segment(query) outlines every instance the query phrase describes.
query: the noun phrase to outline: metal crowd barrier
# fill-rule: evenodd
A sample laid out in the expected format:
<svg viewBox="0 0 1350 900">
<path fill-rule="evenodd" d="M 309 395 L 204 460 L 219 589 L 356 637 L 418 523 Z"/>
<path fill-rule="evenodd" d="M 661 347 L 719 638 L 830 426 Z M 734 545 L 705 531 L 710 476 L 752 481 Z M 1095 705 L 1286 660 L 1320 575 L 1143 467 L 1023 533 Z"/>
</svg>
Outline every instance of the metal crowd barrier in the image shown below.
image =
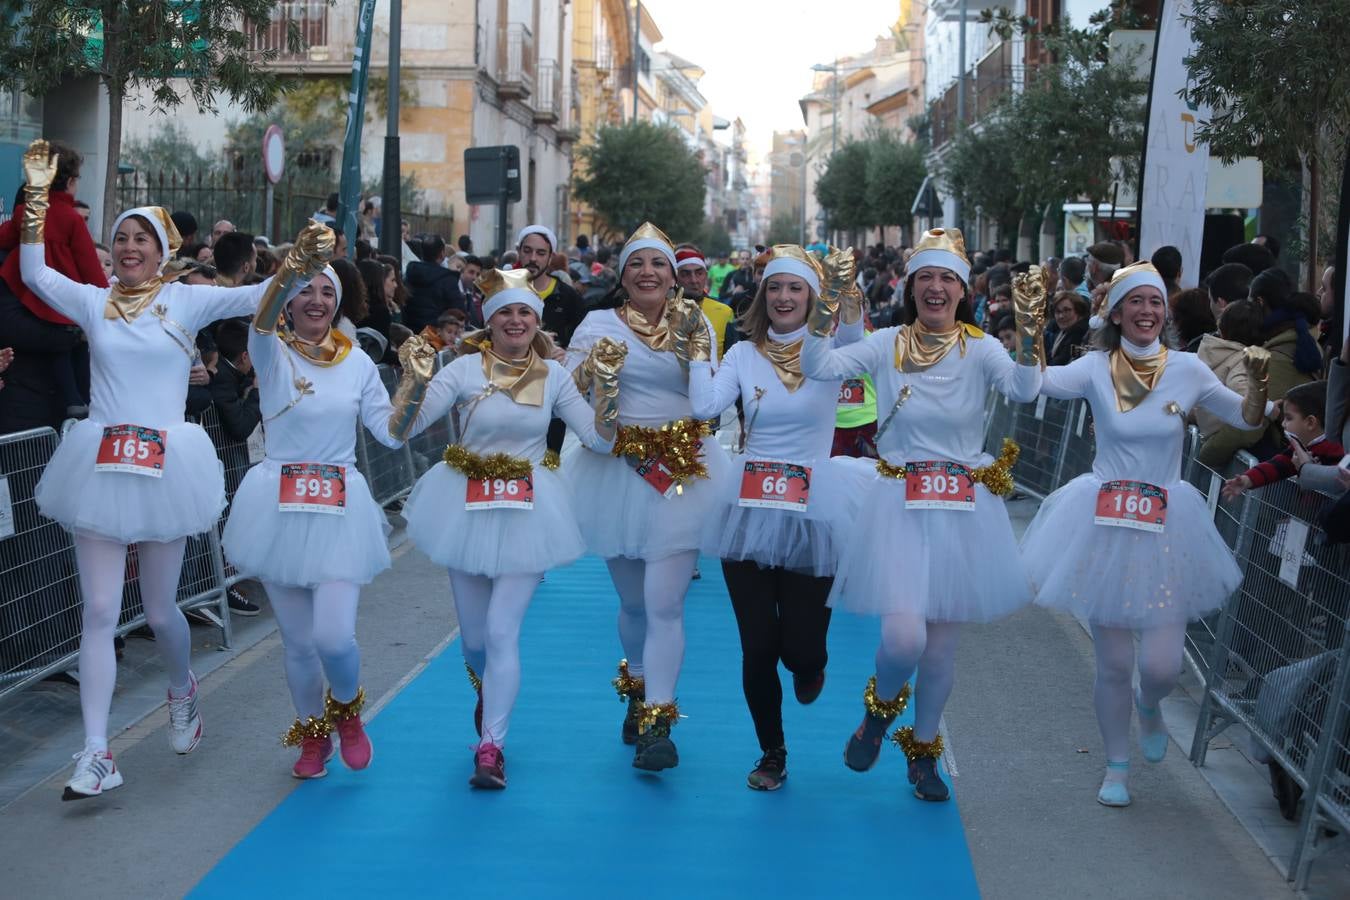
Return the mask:
<svg viewBox="0 0 1350 900">
<path fill-rule="evenodd" d="M 1232 550 L 1243 575 L 1239 588 L 1220 611 L 1188 626 L 1186 658 L 1201 680 L 1204 692 L 1190 751 L 1194 765 L 1203 765 L 1210 742 L 1229 725 L 1239 722 L 1249 734 L 1258 760 L 1277 762 L 1303 790 L 1299 835 L 1285 871 L 1300 890 L 1306 885 L 1310 865 L 1332 833 L 1350 833 L 1350 643 L 1346 639 L 1350 600 L 1350 549 L 1329 543 L 1316 523 L 1333 500 L 1319 493 L 1301 490 L 1292 479 L 1247 492 L 1231 501 L 1221 498 L 1222 482 L 1256 464 L 1251 454 L 1239 453 L 1221 473 L 1198 462 L 1199 432 L 1188 427 L 1181 476 L 1205 495 L 1219 532 Z M 1018 405 L 992 393 L 986 408 L 986 450 L 996 454 L 1004 437 L 1014 437 L 1023 447 L 1013 478 L 1020 491 L 1041 498 L 1090 468 L 1095 449 L 1090 414 L 1085 401 L 1040 400 Z"/>
</svg>

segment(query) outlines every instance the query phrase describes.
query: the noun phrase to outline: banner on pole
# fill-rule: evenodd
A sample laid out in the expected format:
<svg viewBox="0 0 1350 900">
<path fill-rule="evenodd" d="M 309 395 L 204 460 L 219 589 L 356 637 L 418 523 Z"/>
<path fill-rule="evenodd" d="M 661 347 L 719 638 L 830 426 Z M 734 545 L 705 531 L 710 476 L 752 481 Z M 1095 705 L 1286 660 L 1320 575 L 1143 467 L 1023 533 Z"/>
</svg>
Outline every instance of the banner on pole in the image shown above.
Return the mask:
<svg viewBox="0 0 1350 900">
<path fill-rule="evenodd" d="M 337 222 L 334 230 L 340 230 L 347 237 L 347 254 L 353 255 L 358 232 L 357 205 L 361 188 L 361 137 L 365 111 L 365 100 L 369 69 L 371 38 L 376 0 L 361 0 L 357 21 L 357 30 L 350 88 L 348 98 L 348 117 L 344 136 Z"/>
</svg>

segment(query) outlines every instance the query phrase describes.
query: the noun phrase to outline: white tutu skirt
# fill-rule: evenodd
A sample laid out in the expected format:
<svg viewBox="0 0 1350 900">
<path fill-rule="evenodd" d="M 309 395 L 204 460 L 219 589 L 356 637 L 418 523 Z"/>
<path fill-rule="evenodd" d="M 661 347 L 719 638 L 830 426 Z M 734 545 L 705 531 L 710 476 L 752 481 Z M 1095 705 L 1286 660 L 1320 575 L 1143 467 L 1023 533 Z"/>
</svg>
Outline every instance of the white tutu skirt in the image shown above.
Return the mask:
<svg viewBox="0 0 1350 900">
<path fill-rule="evenodd" d="M 1169 483 L 1166 531 L 1159 533 L 1094 524 L 1096 500 L 1102 481 L 1090 473 L 1078 477 L 1047 497 L 1022 540 L 1022 552 L 1038 605 L 1065 610 L 1098 625 L 1137 629 L 1185 623 L 1220 608 L 1241 582 L 1241 571 L 1214 525 L 1204 497 L 1192 486 L 1183 482 Z"/>
<path fill-rule="evenodd" d="M 830 606 L 860 614 L 881 615 L 899 613 L 916 614 L 931 622 L 989 622 L 1007 615 L 1030 602 L 1031 595 L 1004 501 L 977 483 L 974 511 L 906 509 L 904 480 L 878 477 L 843 545 L 839 567 L 829 601 Z"/>
<path fill-rule="evenodd" d="M 585 554 L 585 547 L 574 516 L 568 490 L 557 473 L 537 464 L 533 470 L 533 509 L 491 509 L 470 511 L 465 508 L 467 477 L 444 463 L 438 463 L 420 478 L 402 510 L 410 539 L 428 558 L 448 569 L 491 577 L 509 574 L 541 573 L 571 563 Z"/>
<path fill-rule="evenodd" d="M 96 471 L 94 467 L 105 425 L 87 419 L 76 423 L 59 444 L 34 491 L 39 512 L 70 530 L 128 544 L 143 541 L 165 542 L 214 529 L 226 502 L 222 466 L 210 438 L 199 425 L 184 422 L 166 429 L 164 466 L 160 478 L 122 472 Z"/>
<path fill-rule="evenodd" d="M 730 488 L 713 514 L 712 527 L 705 533 L 702 552 L 726 560 L 755 562 L 764 568 L 775 567 L 820 577 L 834 576 L 842 546 L 854 532 L 853 525 L 864 497 L 878 480 L 873 461 L 839 457 L 810 461 L 811 482 L 807 505 L 801 512 L 766 508 L 741 507 L 738 502 L 741 480 L 747 455 L 732 455 Z"/>
<path fill-rule="evenodd" d="M 715 436 L 703 439 L 701 455 L 709 474 L 707 478 L 697 478 L 684 485 L 682 493 L 666 498 L 655 490 L 624 459 L 578 447 L 566 456 L 560 470 L 570 487 L 577 515 L 577 523 L 589 552 L 606 559 L 620 557 L 655 561 L 683 551 L 700 549 L 717 508 L 730 489 L 731 463 Z"/>
<path fill-rule="evenodd" d="M 346 513 L 339 515 L 311 512 L 282 512 L 278 507 L 281 463 L 266 459 L 248 471 L 234 497 L 222 538 L 223 555 L 240 573 L 277 585 L 308 588 L 326 582 L 368 583 L 391 565 L 386 534 L 387 523 L 383 512 L 373 499 L 366 481 L 354 464 L 346 467 Z"/>
</svg>

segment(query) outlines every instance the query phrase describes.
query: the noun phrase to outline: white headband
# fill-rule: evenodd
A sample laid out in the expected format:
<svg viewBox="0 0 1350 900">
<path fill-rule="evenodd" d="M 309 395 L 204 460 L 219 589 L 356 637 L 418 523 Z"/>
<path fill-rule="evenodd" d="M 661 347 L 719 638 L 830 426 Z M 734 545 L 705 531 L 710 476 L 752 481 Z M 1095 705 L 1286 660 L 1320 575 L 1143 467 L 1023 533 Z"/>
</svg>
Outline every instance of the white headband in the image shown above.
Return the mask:
<svg viewBox="0 0 1350 900">
<path fill-rule="evenodd" d="M 820 281 L 818 273 L 804 261 L 789 257 L 775 257 L 766 266 L 762 278 L 765 282 L 771 276 L 777 274 L 786 274 L 795 276 L 804 280 L 818 296 L 820 292 Z"/>
<path fill-rule="evenodd" d="M 556 252 L 558 247 L 557 238 L 553 231 L 547 227 L 542 225 L 530 225 L 521 229 L 518 233 L 516 239 L 516 246 L 520 247 L 526 237 L 533 235 L 539 235 L 543 237 L 548 241 L 551 252 Z"/>
<path fill-rule="evenodd" d="M 326 265 L 320 274 L 329 278 L 333 286 L 336 298 L 336 305 L 340 308 L 342 297 L 342 284 L 334 269 L 330 265 Z M 312 281 L 299 281 L 292 287 L 287 299 L 287 303 L 294 299 Z"/>
<path fill-rule="evenodd" d="M 1093 315 L 1088 322 L 1091 329 L 1102 328 L 1107 318 L 1117 305 L 1134 289 L 1145 286 L 1155 287 L 1163 297 L 1167 298 L 1167 289 L 1160 275 L 1154 270 L 1143 268 L 1113 281 L 1109 288 L 1107 306 L 1102 315 Z"/>
<path fill-rule="evenodd" d="M 138 207 L 129 209 L 121 213 L 114 221 L 111 232 L 114 238 L 119 226 L 127 219 L 134 216 L 142 219 L 148 222 L 157 237 L 161 251 L 161 260 L 157 271 L 162 272 L 165 266 L 170 260 L 169 244 L 166 231 L 156 215 L 147 207 Z"/>
<path fill-rule="evenodd" d="M 706 260 L 701 257 L 688 257 L 679 260 L 676 264 L 676 268 L 699 267 L 706 269 L 708 268 Z"/>
<path fill-rule="evenodd" d="M 514 303 L 526 304 L 535 312 L 537 318 L 542 318 L 543 306 L 542 300 L 534 291 L 521 288 L 506 288 L 496 293 L 485 301 L 482 308 L 482 315 L 485 322 L 501 308 Z"/>
<path fill-rule="evenodd" d="M 915 252 L 909 259 L 906 265 L 907 277 L 911 277 L 921 268 L 930 266 L 944 268 L 953 272 L 969 287 L 970 266 L 969 262 L 950 251 L 937 248 L 930 248 Z"/>
<path fill-rule="evenodd" d="M 657 238 L 641 238 L 631 241 L 624 245 L 619 258 L 619 271 L 621 275 L 631 254 L 641 249 L 653 249 L 660 250 L 674 268 L 677 263 L 674 251 L 669 245 Z"/>
</svg>

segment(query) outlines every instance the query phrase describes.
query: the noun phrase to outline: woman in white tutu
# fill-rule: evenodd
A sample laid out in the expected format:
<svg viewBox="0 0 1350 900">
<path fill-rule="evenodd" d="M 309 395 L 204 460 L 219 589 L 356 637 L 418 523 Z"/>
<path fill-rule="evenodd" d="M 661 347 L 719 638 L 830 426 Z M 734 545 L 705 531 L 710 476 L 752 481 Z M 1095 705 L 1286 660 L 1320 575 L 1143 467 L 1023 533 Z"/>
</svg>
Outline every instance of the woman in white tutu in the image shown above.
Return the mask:
<svg viewBox="0 0 1350 900">
<path fill-rule="evenodd" d="M 20 254 L 23 280 L 38 296 L 82 328 L 92 354 L 90 418 L 77 423 L 62 440 L 35 491 L 39 510 L 72 531 L 84 605 L 79 661 L 81 705 L 86 741 L 63 795 L 66 800 L 95 796 L 124 782 L 107 746 L 107 724 L 116 677 L 113 637 L 120 614 L 128 545 L 137 544 L 139 579 L 144 610 L 169 677 L 170 744 L 178 754 L 190 753 L 202 736 L 195 677 L 190 673 L 190 627 L 175 602 L 187 535 L 214 529 L 225 500 L 223 476 L 214 446 L 201 427 L 184 421 L 189 369 L 196 360 L 195 337 L 199 328 L 221 318 L 252 314 L 265 292 L 282 292 L 294 279 L 317 233 L 303 230 L 281 276 L 254 287 L 233 288 L 165 283 L 160 273 L 182 241 L 166 211 L 154 206 L 124 211 L 113 223 L 114 287 L 100 288 L 71 281 L 46 265 L 43 241 L 48 189 L 58 164 L 40 139 L 25 153 L 26 197 Z"/>
<path fill-rule="evenodd" d="M 498 790 L 506 786 L 503 749 L 520 681 L 519 633 L 529 604 L 545 571 L 577 560 L 585 551 L 565 483 L 544 464 L 550 418 L 561 418 L 586 447 L 605 453 L 613 444 L 618 411 L 618 377 L 627 348 L 606 338 L 597 342 L 578 371 L 597 398 L 593 415 L 565 367 L 555 361 L 552 340 L 538 328 L 544 307 L 527 271 L 489 271 L 476 283 L 483 292 L 486 329 L 463 340 L 463 354 L 427 381 L 434 349 L 417 337 L 400 347 L 405 376 L 394 401 L 398 412 L 394 429 L 401 437 L 411 437 L 458 408 L 458 441 L 445 449 L 444 461 L 421 477 L 404 509 L 410 539 L 429 557 L 448 569 L 467 669 L 479 695 L 474 723 L 480 735 L 471 786 Z"/>
<path fill-rule="evenodd" d="M 943 747 L 938 725 L 954 679 L 954 657 L 960 622 L 987 622 L 1009 613 L 1031 600 L 1002 495 L 1010 492 L 1016 446 L 1008 443 L 997 461 L 983 451 L 985 399 L 991 386 L 1018 403 L 1036 397 L 1044 354 L 1039 338 L 1045 314 L 1045 290 L 1039 268 L 1022 278 L 1014 295 L 1020 342 L 1016 364 L 998 340 L 974 327 L 969 300 L 969 265 L 960 231 L 935 229 L 925 233 L 908 262 L 904 294 L 905 325 L 879 330 L 858 344 L 832 349 L 828 339 L 835 302 L 827 293 L 815 305 L 801 357 L 802 370 L 809 378 L 835 381 L 865 372 L 875 380 L 879 416 L 877 472 L 883 477 L 863 501 L 851 538 L 845 543 L 831 595 L 832 606 L 881 617 L 881 641 L 876 656 L 876 672 L 864 691 L 865 717 L 845 748 L 845 763 L 860 772 L 874 765 L 884 735 L 911 695 L 907 679 L 918 666 L 915 726 L 899 729 L 893 737 L 909 760 L 908 777 L 919 799 L 943 801 L 950 795 L 935 766 Z"/>
<path fill-rule="evenodd" d="M 326 266 L 307 286 L 259 306 L 249 340 L 249 353 L 258 378 L 267 458 L 249 470 L 234 497 L 222 541 L 225 554 L 240 572 L 260 579 L 266 590 L 283 639 L 285 672 L 297 717 L 282 742 L 300 749 L 291 774 L 302 779 L 324 777 L 336 733 L 344 766 L 363 771 L 374 755 L 360 715 L 366 698 L 360 683 L 360 650 L 355 636 L 360 589 L 390 565 L 385 519 L 356 463 L 356 432 L 362 424 L 380 443 L 397 448 L 403 440 L 390 434 L 391 402 L 373 361 L 335 327 L 342 299 L 342 282 L 332 267 Z M 324 256 L 332 255 L 332 232 L 324 235 Z"/>
<path fill-rule="evenodd" d="M 1247 348 L 1249 379 L 1246 400 L 1223 385 L 1193 353 L 1169 352 L 1167 292 L 1162 277 L 1145 261 L 1116 271 L 1110 281 L 1105 318 L 1093 317 L 1098 351 L 1045 373 L 1042 393 L 1057 399 L 1085 398 L 1092 410 L 1097 450 L 1092 471 L 1073 480 L 1046 498 L 1022 542 L 1023 557 L 1038 604 L 1070 611 L 1091 623 L 1097 662 L 1095 704 L 1108 767 L 1097 800 L 1107 806 L 1128 806 L 1129 729 L 1132 703 L 1138 708 L 1141 746 L 1146 760 L 1160 761 L 1169 740 L 1157 703 L 1171 691 L 1181 671 L 1186 623 L 1220 607 L 1240 583 L 1240 570 L 1216 529 L 1203 495 L 1181 479 L 1180 465 L 1186 417 L 1197 405 L 1237 428 L 1264 427 L 1267 412 L 1264 349 Z M 1135 660 L 1134 632 L 1138 632 L 1139 692 L 1130 697 Z"/>
<path fill-rule="evenodd" d="M 763 754 L 746 780 L 752 790 L 776 791 L 787 777 L 779 660 L 792 672 L 796 699 L 805 705 L 817 699 L 824 685 L 830 608 L 826 605 L 845 532 L 850 532 L 860 494 L 876 473 L 830 457 L 840 381 L 807 381 L 799 363 L 808 312 L 823 288 L 843 297 L 843 323 L 834 338 L 836 347 L 856 342 L 864 336 L 860 296 L 853 288 L 851 252 L 828 258 L 829 284 L 823 287 L 821 265 L 797 245 L 775 245 L 758 291 L 738 326 L 749 336 L 725 353 L 714 377 L 709 361 L 690 362 L 689 390 L 695 418 L 714 419 L 741 398 L 747 426 L 741 452 L 732 457 L 732 471 L 742 477 L 728 485 L 705 541 L 705 551 L 720 558 L 741 638 L 743 689 Z"/>
<path fill-rule="evenodd" d="M 569 455 L 563 466 L 576 500 L 578 522 L 589 551 L 605 558 L 620 601 L 619 636 L 626 655 L 614 686 L 629 703 L 622 731 L 623 742 L 636 744 L 633 766 L 652 772 L 677 766 L 678 755 L 669 733 L 678 716 L 675 691 L 684 651 L 683 603 L 712 512 L 721 500 L 730 463 L 707 423 L 694 419 L 688 393 L 689 364 L 714 359 L 711 327 L 695 301 L 674 293 L 676 256 L 668 238 L 648 222 L 633 233 L 618 259 L 622 307 L 591 311 L 574 333 L 568 349 L 568 367 L 579 366 L 596 343 L 606 336 L 630 348 L 620 380 L 618 437 L 611 455 L 583 449 Z"/>
</svg>

